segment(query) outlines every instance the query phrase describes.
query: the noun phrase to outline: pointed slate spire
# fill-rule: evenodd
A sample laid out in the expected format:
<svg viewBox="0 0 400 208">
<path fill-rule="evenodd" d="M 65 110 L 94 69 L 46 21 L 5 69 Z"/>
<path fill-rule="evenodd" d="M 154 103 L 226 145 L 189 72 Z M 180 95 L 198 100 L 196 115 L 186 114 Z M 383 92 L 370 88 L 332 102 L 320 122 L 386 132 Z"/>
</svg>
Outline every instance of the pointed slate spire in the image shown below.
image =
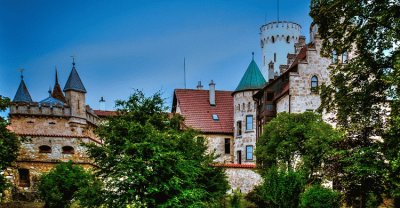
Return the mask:
<svg viewBox="0 0 400 208">
<path fill-rule="evenodd" d="M 14 97 L 13 102 L 24 102 L 28 103 L 33 102 L 29 92 L 27 88 L 23 79 L 22 70 L 21 72 L 21 81 L 17 91 Z"/>
<path fill-rule="evenodd" d="M 59 84 L 58 79 L 58 71 L 56 66 L 55 71 L 55 84 L 53 90 L 52 94 L 51 92 L 51 97 L 55 98 L 65 103 L 66 103 L 66 100 L 64 95 Z"/>
<path fill-rule="evenodd" d="M 71 72 L 64 88 L 64 92 L 71 90 L 85 93 L 87 92 L 81 80 L 75 67 L 75 63 L 73 60 L 73 66 Z"/>
<path fill-rule="evenodd" d="M 252 60 L 249 65 L 239 84 L 234 92 L 248 90 L 261 89 L 266 82 L 257 65 L 254 60 L 254 51 L 252 54 Z"/>
</svg>

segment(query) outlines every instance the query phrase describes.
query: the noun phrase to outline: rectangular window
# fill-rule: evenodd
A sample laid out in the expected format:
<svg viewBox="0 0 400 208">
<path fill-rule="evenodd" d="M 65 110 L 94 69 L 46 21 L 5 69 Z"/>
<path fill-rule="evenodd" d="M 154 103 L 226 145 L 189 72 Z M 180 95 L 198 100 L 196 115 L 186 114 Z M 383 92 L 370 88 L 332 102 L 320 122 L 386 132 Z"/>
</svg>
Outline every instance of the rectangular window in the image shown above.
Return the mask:
<svg viewBox="0 0 400 208">
<path fill-rule="evenodd" d="M 230 145 L 231 147 L 230 143 L 231 139 L 227 138 L 225 138 L 225 154 L 230 154 Z"/>
<path fill-rule="evenodd" d="M 246 160 L 253 160 L 253 146 L 249 145 L 250 146 L 246 146 Z"/>
<path fill-rule="evenodd" d="M 273 100 L 274 94 L 273 92 L 269 92 L 268 94 L 267 92 L 267 101 L 272 101 Z"/>
<path fill-rule="evenodd" d="M 247 115 L 246 118 L 246 130 L 253 130 L 253 115 Z"/>
<path fill-rule="evenodd" d="M 19 177 L 19 186 L 22 187 L 28 187 L 30 186 L 30 182 L 29 171 L 28 169 L 18 169 Z"/>
<path fill-rule="evenodd" d="M 242 125 L 241 121 L 237 121 L 237 136 L 241 136 L 242 134 Z"/>
</svg>

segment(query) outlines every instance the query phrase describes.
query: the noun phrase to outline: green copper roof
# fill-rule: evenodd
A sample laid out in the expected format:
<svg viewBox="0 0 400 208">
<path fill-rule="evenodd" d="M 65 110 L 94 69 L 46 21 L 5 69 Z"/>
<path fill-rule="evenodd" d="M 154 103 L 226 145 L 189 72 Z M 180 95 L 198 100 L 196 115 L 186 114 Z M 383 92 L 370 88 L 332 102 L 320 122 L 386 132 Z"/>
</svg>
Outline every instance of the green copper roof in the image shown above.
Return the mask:
<svg viewBox="0 0 400 208">
<path fill-rule="evenodd" d="M 240 82 L 235 91 L 240 91 L 256 89 L 261 89 L 266 82 L 257 65 L 253 59 L 249 65 L 247 69 Z"/>
</svg>

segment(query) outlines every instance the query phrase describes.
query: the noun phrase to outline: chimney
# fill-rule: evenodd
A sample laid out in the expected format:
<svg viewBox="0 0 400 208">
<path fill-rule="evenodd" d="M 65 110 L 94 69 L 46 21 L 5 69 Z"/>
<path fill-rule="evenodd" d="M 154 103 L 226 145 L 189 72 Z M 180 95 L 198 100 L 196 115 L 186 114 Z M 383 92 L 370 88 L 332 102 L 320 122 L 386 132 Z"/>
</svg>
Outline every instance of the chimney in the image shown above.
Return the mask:
<svg viewBox="0 0 400 208">
<path fill-rule="evenodd" d="M 279 76 L 278 72 L 275 72 L 274 75 L 274 79 L 277 79 Z"/>
<path fill-rule="evenodd" d="M 106 109 L 105 102 L 106 102 L 102 96 L 100 100 L 99 99 L 100 110 L 105 111 Z"/>
<path fill-rule="evenodd" d="M 209 85 L 209 99 L 210 105 L 214 106 L 216 105 L 215 100 L 215 83 L 213 81 L 212 79 Z"/>
<path fill-rule="evenodd" d="M 292 64 L 294 61 L 296 57 L 296 54 L 294 54 L 288 53 L 287 58 L 287 65 L 290 65 L 288 66 L 292 65 Z"/>
<path fill-rule="evenodd" d="M 274 63 L 271 61 L 268 65 L 268 79 L 270 80 L 272 79 L 273 81 L 274 77 Z"/>
<path fill-rule="evenodd" d="M 298 54 L 303 47 L 304 45 L 305 47 L 305 36 L 301 35 L 300 37 L 299 35 L 298 43 L 295 44 L 295 53 Z"/>
<path fill-rule="evenodd" d="M 287 70 L 289 66 L 287 65 L 281 65 L 279 66 L 280 72 L 280 74 L 282 74 Z"/>
<path fill-rule="evenodd" d="M 202 90 L 203 88 L 203 84 L 202 86 L 201 81 L 198 81 L 198 85 L 195 87 L 199 90 Z"/>
</svg>

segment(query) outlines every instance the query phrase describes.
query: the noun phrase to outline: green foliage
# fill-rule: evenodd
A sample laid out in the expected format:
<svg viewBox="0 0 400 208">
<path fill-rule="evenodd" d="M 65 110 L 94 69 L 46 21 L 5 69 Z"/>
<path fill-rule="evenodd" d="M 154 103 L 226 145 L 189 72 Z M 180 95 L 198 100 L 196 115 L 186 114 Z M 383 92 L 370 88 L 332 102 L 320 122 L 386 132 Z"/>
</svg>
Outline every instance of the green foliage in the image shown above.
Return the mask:
<svg viewBox="0 0 400 208">
<path fill-rule="evenodd" d="M 357 55 L 345 64 L 331 65 L 330 72 L 331 85 L 321 87 L 321 111 L 335 112 L 337 127 L 344 130 L 347 134 L 345 141 L 338 147 L 336 156 L 332 161 L 332 170 L 331 174 L 337 176 L 335 180 L 341 189 L 345 191 L 345 199 L 349 205 L 366 206 L 368 195 L 372 194 L 380 199 L 386 188 L 393 196 L 400 195 L 398 162 L 400 146 L 398 141 L 400 137 L 399 124 L 399 87 L 400 73 L 399 64 L 400 20 L 399 16 L 400 6 L 397 1 L 385 0 L 352 1 L 312 0 L 310 14 L 319 28 L 319 33 L 323 40 L 322 54 L 328 57 L 333 50 L 340 54 L 346 51 L 353 51 Z M 373 139 L 378 136 L 384 139 L 384 144 Z M 392 111 L 387 111 L 389 106 Z"/>
<path fill-rule="evenodd" d="M 300 114 L 290 114 L 285 112 L 279 114 L 264 127 L 264 132 L 257 142 L 257 147 L 256 151 L 257 159 L 257 166 L 263 170 L 267 170 L 271 167 L 277 166 L 286 169 L 295 169 L 304 171 L 311 179 L 315 179 L 315 177 L 322 174 L 323 170 L 321 164 L 326 161 L 332 150 L 333 145 L 341 140 L 343 134 L 333 129 L 333 127 L 323 121 L 320 115 L 311 112 L 307 112 Z"/>
<path fill-rule="evenodd" d="M 331 189 L 322 187 L 321 185 L 313 185 L 305 190 L 305 192 L 301 194 L 300 201 L 300 207 L 303 208 L 340 208 L 341 206 L 341 197 L 340 193 Z"/>
<path fill-rule="evenodd" d="M 18 155 L 20 143 L 20 139 L 13 133 L 11 132 L 7 129 L 8 123 L 5 119 L 0 116 L 0 172 L 2 172 L 13 163 L 16 159 Z M 4 111 L 9 105 L 10 100 L 8 98 L 0 96 L 0 112 Z M 6 180 L 2 174 L 0 174 L 0 193 L 1 193 L 7 188 L 8 184 Z"/>
<path fill-rule="evenodd" d="M 100 199 L 102 184 L 89 172 L 84 170 L 81 166 L 73 164 L 71 160 L 70 162 L 57 164 L 51 171 L 42 175 L 38 187 L 40 196 L 45 202 L 45 207 L 53 208 L 69 207 L 73 201 L 78 201 L 82 207 L 91 207 L 92 204 Z"/>
<path fill-rule="evenodd" d="M 299 172 L 295 172 L 291 170 L 287 171 L 282 171 L 272 166 L 264 177 L 264 182 L 247 195 L 246 198 L 250 201 L 254 203 L 259 207 L 266 207 L 279 208 L 283 207 L 288 208 L 294 208 L 298 207 L 299 203 L 300 195 L 303 191 L 306 180 L 303 173 Z"/>
<path fill-rule="evenodd" d="M 145 97 L 143 93 L 136 90 L 127 101 L 117 101 L 118 116 L 112 117 L 103 125 L 98 128 L 97 132 L 104 142 L 102 146 L 88 145 L 88 152 L 96 165 L 96 173 L 105 183 L 107 192 L 98 203 L 108 207 L 195 207 L 206 207 L 218 202 L 224 196 L 228 186 L 225 175 L 222 169 L 210 166 L 214 156 L 205 154 L 206 148 L 204 138 L 198 137 L 196 132 L 192 130 L 180 130 L 179 125 L 183 119 L 175 115 L 171 118 L 164 112 L 165 108 L 161 96 L 157 93 L 150 97 Z"/>
</svg>

